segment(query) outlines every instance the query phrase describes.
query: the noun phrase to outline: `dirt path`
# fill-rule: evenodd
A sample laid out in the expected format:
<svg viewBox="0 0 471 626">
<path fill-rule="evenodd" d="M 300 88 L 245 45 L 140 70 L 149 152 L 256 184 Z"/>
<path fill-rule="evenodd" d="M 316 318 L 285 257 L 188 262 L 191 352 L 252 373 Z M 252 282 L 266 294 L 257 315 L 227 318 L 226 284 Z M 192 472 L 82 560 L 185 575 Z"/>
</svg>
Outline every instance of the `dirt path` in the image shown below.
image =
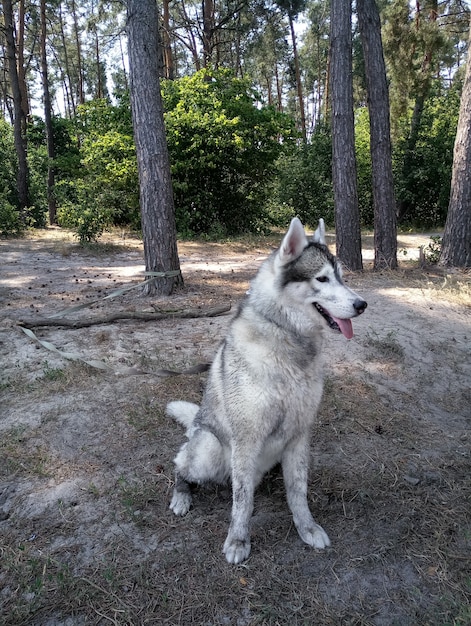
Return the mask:
<svg viewBox="0 0 471 626">
<path fill-rule="evenodd" d="M 281 475 L 274 470 L 256 493 L 252 555 L 242 567 L 228 566 L 221 553 L 230 511 L 230 488 L 200 488 L 195 491 L 194 506 L 187 518 L 177 520 L 168 509 L 173 473 L 173 456 L 183 440 L 182 430 L 162 414 L 167 400 L 179 398 L 199 401 L 204 375 L 162 379 L 151 375 L 124 376 L 66 359 L 23 334 L 17 322 L 26 317 L 50 315 L 62 309 L 97 300 L 119 288 L 139 283 L 143 269 L 140 242 L 114 238 L 88 251 L 80 250 L 63 231 L 48 231 L 36 238 L 0 241 L 0 621 L 4 625 L 77 626 L 92 624 L 298 625 L 458 625 L 471 623 L 470 557 L 471 285 L 470 274 L 416 270 L 418 246 L 428 243 L 428 236 L 401 236 L 403 267 L 397 272 L 352 274 L 347 280 L 368 302 L 368 311 L 354 323 L 355 337 L 349 342 L 333 333 L 327 361 L 328 375 L 319 426 L 312 440 L 311 508 L 332 539 L 332 548 L 322 553 L 308 549 L 297 536 L 285 503 Z M 35 330 L 37 337 L 85 360 L 99 360 L 114 370 L 135 366 L 150 372 L 164 368 L 183 368 L 211 359 L 231 317 L 148 322 L 123 322 L 80 329 L 44 328 Z M 74 313 L 72 317 L 95 316 L 116 311 L 149 311 L 236 304 L 273 241 L 254 244 L 180 244 L 185 286 L 173 299 L 148 301 L 133 291 Z"/>
</svg>

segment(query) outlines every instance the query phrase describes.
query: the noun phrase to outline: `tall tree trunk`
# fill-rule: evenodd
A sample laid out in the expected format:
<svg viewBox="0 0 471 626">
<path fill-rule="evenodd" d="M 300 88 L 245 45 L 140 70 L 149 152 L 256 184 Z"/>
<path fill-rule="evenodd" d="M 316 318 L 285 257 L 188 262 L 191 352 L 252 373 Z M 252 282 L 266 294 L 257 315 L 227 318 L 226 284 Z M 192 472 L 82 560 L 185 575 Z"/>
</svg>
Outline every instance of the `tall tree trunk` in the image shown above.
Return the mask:
<svg viewBox="0 0 471 626">
<path fill-rule="evenodd" d="M 17 177 L 18 199 L 21 217 L 26 222 L 26 209 L 29 203 L 28 182 L 27 148 L 26 135 L 26 121 L 20 88 L 17 66 L 16 49 L 14 33 L 14 26 L 12 4 L 12 0 L 3 0 L 3 7 L 5 30 L 6 50 L 8 61 L 8 69 L 14 105 L 14 137 L 15 149 L 18 160 L 18 172 Z"/>
<path fill-rule="evenodd" d="M 67 100 L 68 102 L 68 109 L 69 117 L 75 116 L 76 112 L 76 104 L 74 92 L 73 83 L 69 61 L 67 49 L 67 45 L 65 36 L 63 15 L 62 10 L 62 1 L 59 4 L 59 13 L 61 37 L 62 45 L 64 56 L 65 67 L 65 71 L 67 79 L 68 89 L 66 90 L 68 94 Z"/>
<path fill-rule="evenodd" d="M 166 142 L 158 63 L 159 58 L 158 31 L 158 14 L 155 0 L 127 0 L 127 8 L 128 20 L 127 24 L 131 103 L 138 164 L 141 212 L 145 262 L 147 271 L 167 272 L 176 271 L 176 276 L 157 279 L 146 286 L 146 294 L 169 295 L 177 284 L 182 281 L 177 250 L 175 216 L 168 150 Z"/>
<path fill-rule="evenodd" d="M 78 104 L 85 104 L 84 84 L 83 71 L 82 56 L 80 36 L 78 20 L 75 0 L 72 0 L 72 13 L 74 28 L 77 52 L 77 66 L 78 78 L 77 76 L 78 83 L 77 87 L 78 93 Z"/>
<path fill-rule="evenodd" d="M 30 114 L 30 109 L 29 105 L 28 92 L 26 80 L 26 72 L 24 58 L 24 44 L 25 22 L 25 4 L 24 0 L 20 0 L 18 7 L 18 39 L 17 43 L 18 57 L 18 61 L 17 66 L 19 85 L 21 96 L 21 102 L 24 120 L 27 120 Z"/>
<path fill-rule="evenodd" d="M 298 101 L 300 114 L 300 120 L 301 130 L 304 142 L 306 142 L 307 138 L 305 114 L 303 92 L 297 47 L 295 30 L 294 27 L 294 19 L 289 11 L 288 14 L 290 29 L 292 42 L 296 84 Z"/>
<path fill-rule="evenodd" d="M 56 223 L 56 201 L 54 191 L 55 178 L 54 163 L 55 154 L 53 129 L 52 124 L 52 111 L 49 87 L 46 45 L 46 38 L 47 34 L 46 27 L 46 0 L 40 0 L 40 13 L 41 35 L 40 39 L 41 55 L 41 67 L 43 91 L 44 110 L 48 158 L 47 192 L 49 221 L 51 225 Z"/>
<path fill-rule="evenodd" d="M 123 72 L 125 89 L 128 90 L 128 79 L 126 67 L 125 57 L 122 42 L 121 33 L 119 36 L 119 41 L 121 60 Z"/>
<path fill-rule="evenodd" d="M 355 155 L 352 64 L 351 3 L 344 0 L 331 0 L 331 50 L 330 79 L 332 134 L 332 168 L 335 211 L 337 255 L 344 265 L 352 270 L 362 270 L 361 237 L 358 202 L 356 159 Z"/>
<path fill-rule="evenodd" d="M 203 64 L 207 69 L 211 64 L 213 47 L 214 25 L 214 0 L 203 0 L 202 4 L 203 12 Z"/>
<path fill-rule="evenodd" d="M 162 30 L 163 53 L 164 65 L 164 77 L 171 80 L 174 80 L 174 69 L 173 58 L 170 35 L 170 13 L 169 6 L 170 0 L 163 0 L 162 7 L 163 7 Z"/>
<path fill-rule="evenodd" d="M 370 148 L 372 164 L 373 201 L 374 205 L 374 245 L 375 249 L 374 268 L 378 270 L 387 267 L 393 269 L 397 268 L 397 239 L 396 210 L 392 166 L 392 157 L 390 133 L 390 120 L 389 97 L 382 43 L 380 18 L 375 0 L 357 0 L 357 10 L 364 56 L 370 125 Z"/>
<path fill-rule="evenodd" d="M 459 117 L 454 147 L 451 192 L 440 257 L 440 263 L 447 266 L 466 267 L 471 267 L 471 60 L 470 51 L 468 54 L 465 78 L 461 97 Z M 467 50 L 471 51 L 471 23 Z"/>
<path fill-rule="evenodd" d="M 95 53 L 96 57 L 95 61 L 96 65 L 97 79 L 96 96 L 99 100 L 104 97 L 104 93 L 102 71 L 101 65 L 100 50 L 99 41 L 97 28 L 95 23 L 94 33 L 95 39 Z"/>
</svg>

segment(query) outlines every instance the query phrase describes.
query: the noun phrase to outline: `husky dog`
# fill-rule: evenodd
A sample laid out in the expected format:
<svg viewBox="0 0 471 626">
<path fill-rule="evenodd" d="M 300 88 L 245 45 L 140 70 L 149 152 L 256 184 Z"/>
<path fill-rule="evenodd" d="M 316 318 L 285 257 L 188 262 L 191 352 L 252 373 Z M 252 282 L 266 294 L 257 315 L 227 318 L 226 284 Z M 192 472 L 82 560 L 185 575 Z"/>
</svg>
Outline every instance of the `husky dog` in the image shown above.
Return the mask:
<svg viewBox="0 0 471 626">
<path fill-rule="evenodd" d="M 326 532 L 314 521 L 307 504 L 307 487 L 310 435 L 322 395 L 323 373 L 321 354 L 325 331 L 330 328 L 350 339 L 353 335 L 351 319 L 364 312 L 368 304 L 343 283 L 340 265 L 325 244 L 323 219 L 311 240 L 307 238 L 301 220 L 294 218 L 280 246 L 262 265 L 229 328 L 228 334 L 220 346 L 211 367 L 201 406 L 181 401 L 169 402 L 166 412 L 185 426 L 188 439 L 175 458 L 176 476 L 173 496 L 170 507 L 176 515 L 185 516 L 191 505 L 190 483 L 225 482 L 232 480 L 233 501 L 231 522 L 223 550 L 229 563 L 237 564 L 248 558 L 250 551 L 250 521 L 253 510 L 254 491 L 265 473 L 281 462 L 288 504 L 301 540 L 319 550 L 331 545 Z"/>
</svg>

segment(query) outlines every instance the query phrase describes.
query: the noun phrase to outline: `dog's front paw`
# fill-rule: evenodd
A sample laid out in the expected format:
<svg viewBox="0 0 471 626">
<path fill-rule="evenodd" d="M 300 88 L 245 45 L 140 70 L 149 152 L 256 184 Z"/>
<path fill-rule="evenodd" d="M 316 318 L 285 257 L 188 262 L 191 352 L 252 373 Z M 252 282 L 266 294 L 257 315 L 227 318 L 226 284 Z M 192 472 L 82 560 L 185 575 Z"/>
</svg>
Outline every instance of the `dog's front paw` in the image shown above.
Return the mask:
<svg viewBox="0 0 471 626">
<path fill-rule="evenodd" d="M 312 547 L 319 549 L 323 549 L 330 546 L 331 544 L 329 537 L 320 525 L 314 523 L 306 527 L 298 528 L 298 532 L 301 538 L 304 542 Z"/>
<path fill-rule="evenodd" d="M 242 540 L 236 539 L 232 539 L 229 535 L 225 542 L 223 550 L 224 553 L 228 562 L 232 564 L 238 564 L 247 559 L 250 553 L 251 547 L 249 538 Z"/>
<path fill-rule="evenodd" d="M 175 490 L 169 508 L 173 511 L 175 515 L 179 516 L 183 516 L 187 514 L 191 506 L 192 500 L 191 494 L 186 492 L 178 491 Z"/>
</svg>

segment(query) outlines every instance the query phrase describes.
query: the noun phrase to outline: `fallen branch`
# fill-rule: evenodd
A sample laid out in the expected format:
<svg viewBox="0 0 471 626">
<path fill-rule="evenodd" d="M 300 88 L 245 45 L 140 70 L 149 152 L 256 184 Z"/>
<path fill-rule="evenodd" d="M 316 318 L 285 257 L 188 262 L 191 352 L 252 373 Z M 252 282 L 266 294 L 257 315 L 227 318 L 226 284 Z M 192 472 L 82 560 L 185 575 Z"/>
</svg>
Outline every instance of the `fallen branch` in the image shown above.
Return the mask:
<svg viewBox="0 0 471 626">
<path fill-rule="evenodd" d="M 152 321 L 171 318 L 189 318 L 212 317 L 218 316 L 227 313 L 231 308 L 230 304 L 204 310 L 200 309 L 187 309 L 171 311 L 149 312 L 119 312 L 104 317 L 92 319 L 72 320 L 61 318 L 40 318 L 32 319 L 24 318 L 17 323 L 21 326 L 30 327 L 59 326 L 77 329 L 96 325 L 109 324 L 119 320 L 129 320 Z"/>
</svg>

